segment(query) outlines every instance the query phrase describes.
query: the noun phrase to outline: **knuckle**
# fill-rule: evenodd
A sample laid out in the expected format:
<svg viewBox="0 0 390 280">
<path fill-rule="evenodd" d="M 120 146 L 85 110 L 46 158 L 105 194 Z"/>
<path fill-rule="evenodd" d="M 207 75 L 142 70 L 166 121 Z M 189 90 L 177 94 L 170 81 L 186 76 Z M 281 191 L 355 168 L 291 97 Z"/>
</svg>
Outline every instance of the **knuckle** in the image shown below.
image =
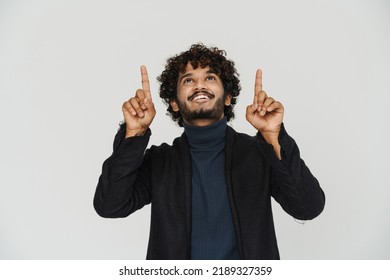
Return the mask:
<svg viewBox="0 0 390 280">
<path fill-rule="evenodd" d="M 136 94 L 137 97 L 142 96 L 144 93 L 145 92 L 141 89 L 137 89 Z"/>
<path fill-rule="evenodd" d="M 131 105 L 129 101 L 125 101 L 127 102 L 124 102 L 122 108 L 127 109 L 128 109 L 132 106 Z"/>
<path fill-rule="evenodd" d="M 138 100 L 135 98 L 133 98 L 130 100 L 130 104 L 134 107 L 138 107 Z"/>
</svg>

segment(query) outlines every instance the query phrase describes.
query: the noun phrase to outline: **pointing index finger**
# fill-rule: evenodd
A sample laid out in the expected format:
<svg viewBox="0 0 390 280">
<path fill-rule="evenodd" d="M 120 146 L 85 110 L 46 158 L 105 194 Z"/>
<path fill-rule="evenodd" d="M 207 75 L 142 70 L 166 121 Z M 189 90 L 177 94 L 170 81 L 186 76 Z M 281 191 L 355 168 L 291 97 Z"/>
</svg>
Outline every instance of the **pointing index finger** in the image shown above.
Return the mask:
<svg viewBox="0 0 390 280">
<path fill-rule="evenodd" d="M 142 88 L 146 96 L 147 97 L 151 99 L 150 86 L 148 75 L 148 73 L 145 65 L 142 65 L 140 68 L 141 72 Z"/>
<path fill-rule="evenodd" d="M 257 69 L 255 81 L 255 86 L 254 91 L 255 89 L 255 94 L 257 94 L 263 90 L 262 87 L 262 71 L 259 67 L 259 69 Z"/>
</svg>

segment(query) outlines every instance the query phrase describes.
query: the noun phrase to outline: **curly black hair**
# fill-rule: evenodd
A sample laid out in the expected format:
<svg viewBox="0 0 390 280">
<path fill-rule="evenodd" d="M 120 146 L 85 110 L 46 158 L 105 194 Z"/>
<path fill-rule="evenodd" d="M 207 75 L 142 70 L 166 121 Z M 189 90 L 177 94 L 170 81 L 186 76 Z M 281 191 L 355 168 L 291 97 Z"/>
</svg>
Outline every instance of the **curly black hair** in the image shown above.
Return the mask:
<svg viewBox="0 0 390 280">
<path fill-rule="evenodd" d="M 170 101 L 177 100 L 177 87 L 179 72 L 184 73 L 188 63 L 191 63 L 192 67 L 195 69 L 199 67 L 204 68 L 209 66 L 211 71 L 217 75 L 218 75 L 222 82 L 225 94 L 231 94 L 231 104 L 224 107 L 224 114 L 228 121 L 234 118 L 234 114 L 233 109 L 241 89 L 240 82 L 238 78 L 239 75 L 234 66 L 234 62 L 226 58 L 226 51 L 213 47 L 207 47 L 201 43 L 191 45 L 190 49 L 168 59 L 165 69 L 157 79 L 160 84 L 160 88 L 159 95 L 167 106 L 168 104 L 167 115 L 171 115 L 172 119 L 177 122 L 179 126 L 183 126 L 183 119 L 180 112 L 175 112 L 170 104 Z"/>
</svg>

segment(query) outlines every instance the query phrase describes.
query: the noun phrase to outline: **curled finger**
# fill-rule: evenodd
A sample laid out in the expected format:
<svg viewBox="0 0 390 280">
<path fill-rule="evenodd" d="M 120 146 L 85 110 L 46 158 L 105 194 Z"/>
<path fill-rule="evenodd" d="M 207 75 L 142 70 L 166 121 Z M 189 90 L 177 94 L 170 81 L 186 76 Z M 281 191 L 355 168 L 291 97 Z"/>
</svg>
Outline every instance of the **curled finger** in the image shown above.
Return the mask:
<svg viewBox="0 0 390 280">
<path fill-rule="evenodd" d="M 131 105 L 139 117 L 143 117 L 144 115 L 143 111 L 140 105 L 139 99 L 136 97 L 134 97 L 129 100 L 129 101 Z"/>
<path fill-rule="evenodd" d="M 271 112 L 275 110 L 284 110 L 284 108 L 282 104 L 278 101 L 274 101 L 271 105 L 267 107 L 267 112 Z"/>
<path fill-rule="evenodd" d="M 267 97 L 267 95 L 265 91 L 262 91 L 258 93 L 257 104 L 257 110 L 260 112 L 261 111 L 265 101 Z"/>
<path fill-rule="evenodd" d="M 144 91 L 145 90 L 139 89 L 136 92 L 136 98 L 138 98 L 139 103 L 140 107 L 144 110 L 146 109 L 145 101 L 146 95 Z"/>
<path fill-rule="evenodd" d="M 135 116 L 136 114 L 136 112 L 130 103 L 130 100 L 129 100 L 125 102 L 124 103 L 122 107 L 122 111 L 124 112 L 126 111 L 128 112 L 132 115 Z"/>
</svg>

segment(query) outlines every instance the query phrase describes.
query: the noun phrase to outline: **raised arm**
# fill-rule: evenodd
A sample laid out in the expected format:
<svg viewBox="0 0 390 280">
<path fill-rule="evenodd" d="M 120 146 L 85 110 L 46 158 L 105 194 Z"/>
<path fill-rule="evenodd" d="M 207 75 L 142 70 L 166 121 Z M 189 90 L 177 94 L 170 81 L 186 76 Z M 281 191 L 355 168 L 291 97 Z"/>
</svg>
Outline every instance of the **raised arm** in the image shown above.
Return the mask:
<svg viewBox="0 0 390 280">
<path fill-rule="evenodd" d="M 325 195 L 317 180 L 312 174 L 309 169 L 301 158 L 298 147 L 294 140 L 288 135 L 283 125 L 284 108 L 282 104 L 270 97 L 263 91 L 262 76 L 262 72 L 259 68 L 256 73 L 253 104 L 249 105 L 247 108 L 246 118 L 259 132 L 258 138 L 273 146 L 266 145 L 264 150 L 271 164 L 271 194 L 287 213 L 298 219 L 305 220 L 313 219 L 321 213 L 324 207 L 325 201 Z"/>
<path fill-rule="evenodd" d="M 145 66 L 141 66 L 142 88 L 137 90 L 135 96 L 131 98 L 123 104 L 122 110 L 125 122 L 115 137 L 113 153 L 109 158 L 104 161 L 101 173 L 94 197 L 94 206 L 97 213 L 101 216 L 111 218 L 124 217 L 143 207 L 146 204 L 150 203 L 151 195 L 150 173 L 148 154 L 145 150 L 149 140 L 150 132 L 148 129 L 156 113 L 152 99 L 147 71 Z"/>
</svg>

